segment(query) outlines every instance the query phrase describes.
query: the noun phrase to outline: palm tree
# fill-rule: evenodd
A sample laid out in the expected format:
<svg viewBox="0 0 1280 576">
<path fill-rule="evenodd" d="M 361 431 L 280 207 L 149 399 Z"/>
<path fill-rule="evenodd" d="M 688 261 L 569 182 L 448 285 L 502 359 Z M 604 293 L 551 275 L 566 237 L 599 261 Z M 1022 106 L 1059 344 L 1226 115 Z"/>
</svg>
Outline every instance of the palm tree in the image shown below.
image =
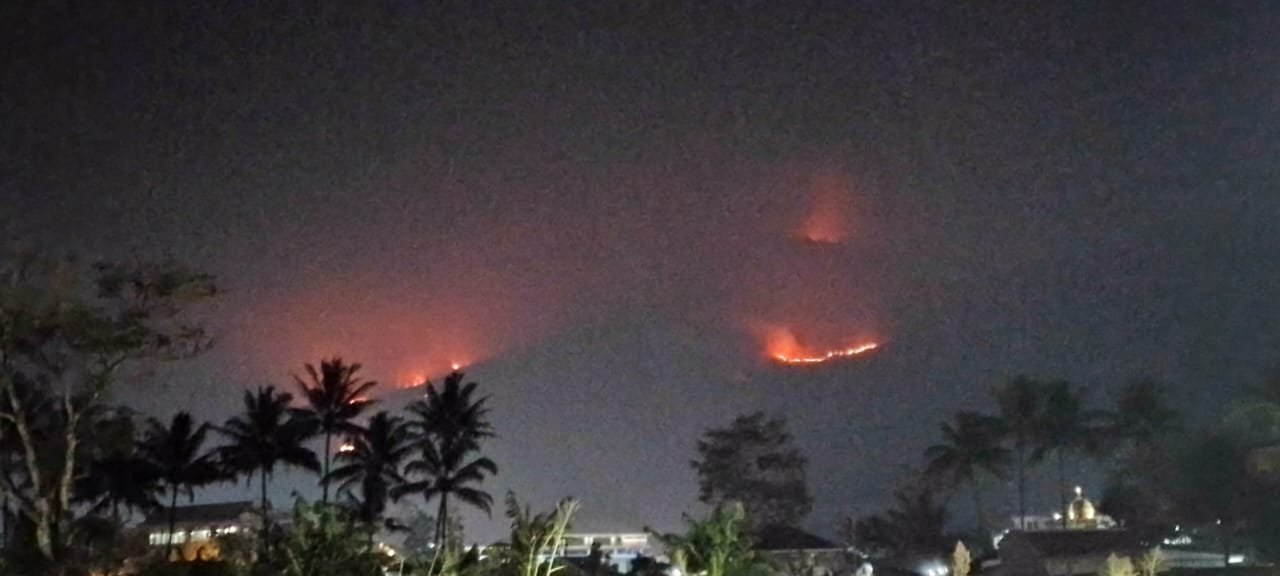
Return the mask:
<svg viewBox="0 0 1280 576">
<path fill-rule="evenodd" d="M 362 366 L 357 363 L 347 365 L 338 356 L 328 360 L 322 360 L 318 371 L 312 364 L 304 365 L 308 380 L 293 376 L 308 406 L 299 412 L 311 421 L 324 437 L 323 467 L 321 479 L 323 503 L 327 503 L 329 494 L 329 476 L 332 452 L 332 436 L 336 433 L 357 434 L 360 428 L 352 421 L 374 402 L 366 397 L 367 392 L 377 384 L 373 381 L 365 381 L 356 376 Z"/>
<path fill-rule="evenodd" d="M 421 493 L 426 501 L 439 497 L 435 540 L 438 547 L 445 544 L 447 536 L 448 502 L 450 498 L 456 498 L 487 513 L 491 510 L 492 496 L 473 485 L 482 483 L 486 477 L 497 473 L 496 463 L 486 457 L 470 458 L 480 450 L 480 441 L 493 435 L 487 416 L 486 397 L 473 398 L 477 385 L 473 382 L 462 385 L 463 373 L 455 372 L 445 378 L 443 390 L 439 392 L 434 385 L 428 384 L 426 398 L 410 405 L 409 410 L 416 418 L 410 425 L 420 457 L 406 465 L 406 473 L 424 479 L 404 484 L 396 494 Z"/>
<path fill-rule="evenodd" d="M 362 521 L 373 525 L 380 518 L 393 491 L 405 481 L 400 471 L 401 464 L 413 449 L 410 436 L 401 418 L 392 415 L 385 411 L 380 411 L 373 416 L 362 432 L 348 438 L 348 443 L 335 456 L 338 466 L 330 472 L 330 480 L 339 482 L 338 493 L 348 493 L 358 485 L 360 490 L 359 516 Z"/>
<path fill-rule="evenodd" d="M 1138 444 L 1150 442 L 1165 434 L 1178 430 L 1181 426 L 1181 414 L 1168 404 L 1161 388 L 1157 382 L 1151 379 L 1140 379 L 1132 382 L 1125 386 L 1117 397 L 1114 412 L 1107 414 L 1109 432 L 1121 439 Z"/>
<path fill-rule="evenodd" d="M 117 526 L 122 522 L 121 512 L 150 511 L 161 507 L 158 497 L 165 489 L 150 466 L 139 458 L 137 451 L 138 442 L 137 429 L 132 411 L 121 408 L 91 410 L 86 413 L 86 437 L 79 447 L 86 452 L 83 458 L 85 469 L 75 483 L 75 499 L 77 503 L 87 505 L 89 514 L 108 515 Z"/>
<path fill-rule="evenodd" d="M 1040 424 L 1036 446 L 1031 459 L 1039 463 L 1050 454 L 1056 455 L 1062 527 L 1067 528 L 1067 506 L 1068 490 L 1066 476 L 1066 456 L 1072 452 L 1096 453 L 1098 448 L 1099 430 L 1097 426 L 1098 414 L 1084 409 L 1084 390 L 1073 388 L 1067 381 L 1056 381 L 1049 384 Z"/>
<path fill-rule="evenodd" d="M 260 477 L 262 528 L 261 534 L 263 550 L 267 550 L 270 518 L 268 509 L 267 484 L 277 465 L 293 466 L 316 472 L 321 468 L 316 455 L 304 445 L 311 435 L 308 423 L 292 416 L 289 407 L 293 395 L 283 392 L 277 392 L 273 386 L 259 387 L 256 392 L 244 391 L 244 412 L 229 419 L 218 431 L 227 438 L 228 443 L 219 450 L 220 460 L 230 472 L 251 477 L 256 471 Z"/>
<path fill-rule="evenodd" d="M 157 494 L 164 490 L 157 479 L 151 466 L 133 454 L 110 454 L 103 457 L 91 459 L 86 465 L 85 475 L 77 485 L 78 499 L 88 504 L 88 511 L 92 514 L 108 514 L 117 525 L 122 521 L 121 511 L 145 511 L 161 508 Z"/>
<path fill-rule="evenodd" d="M 1026 376 L 1018 376 L 1003 385 L 992 390 L 991 394 L 997 402 L 1001 427 L 1004 431 L 1006 440 L 1011 446 L 1018 478 L 1018 526 L 1023 529 L 1026 516 L 1026 481 L 1029 453 L 1039 432 L 1040 417 L 1044 401 L 1043 384 Z"/>
<path fill-rule="evenodd" d="M 1005 475 L 1010 458 L 1009 450 L 1001 445 L 1003 430 L 999 418 L 970 412 L 958 412 L 955 417 L 955 423 L 942 423 L 943 442 L 929 447 L 925 453 L 927 460 L 926 477 L 942 479 L 948 487 L 954 489 L 965 484 L 972 484 L 974 502 L 979 528 L 985 531 L 987 524 L 982 504 L 981 476 L 985 473 L 1002 479 Z"/>
<path fill-rule="evenodd" d="M 947 513 L 945 503 L 937 501 L 933 492 L 926 486 L 907 486 L 894 491 L 895 506 L 881 513 L 860 519 L 852 527 L 852 540 L 859 551 L 874 556 L 927 554 L 934 555 L 944 553 L 950 540 L 945 532 Z"/>
<path fill-rule="evenodd" d="M 168 425 L 154 418 L 149 420 L 141 442 L 137 445 L 139 458 L 170 491 L 169 517 L 169 528 L 166 543 L 166 556 L 172 553 L 172 542 L 175 528 L 177 499 L 180 492 L 185 492 L 190 500 L 194 497 L 193 488 L 210 484 L 223 478 L 212 455 L 204 451 L 204 445 L 209 429 L 208 423 L 196 426 L 191 415 L 184 411 L 176 414 Z"/>
</svg>

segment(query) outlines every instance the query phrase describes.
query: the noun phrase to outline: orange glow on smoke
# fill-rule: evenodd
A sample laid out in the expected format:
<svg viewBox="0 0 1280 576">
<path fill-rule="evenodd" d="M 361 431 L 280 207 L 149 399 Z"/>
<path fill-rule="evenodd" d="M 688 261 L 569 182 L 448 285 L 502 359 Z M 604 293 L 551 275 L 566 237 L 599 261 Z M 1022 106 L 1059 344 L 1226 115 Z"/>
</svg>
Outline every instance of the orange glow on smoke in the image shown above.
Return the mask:
<svg viewBox="0 0 1280 576">
<path fill-rule="evenodd" d="M 856 357 L 880 348 L 880 343 L 873 341 L 867 341 L 841 348 L 831 349 L 817 349 L 801 345 L 791 330 L 783 328 L 771 331 L 766 344 L 766 352 L 769 358 L 779 363 L 789 365 L 804 365 L 819 364 L 838 359 Z"/>
<path fill-rule="evenodd" d="M 845 177 L 830 175 L 815 178 L 811 186 L 811 200 L 809 208 L 801 226 L 800 235 L 808 241 L 819 244 L 839 244 L 845 241 L 848 234 L 849 222 L 849 183 Z"/>
<path fill-rule="evenodd" d="M 428 369 L 416 369 L 403 372 L 396 380 L 396 387 L 400 389 L 408 389 L 423 386 L 431 380 L 442 378 L 446 375 L 452 372 L 456 372 L 466 368 L 467 363 L 460 361 L 453 361 L 448 363 L 446 367 L 437 362 L 429 363 L 439 367 Z"/>
</svg>

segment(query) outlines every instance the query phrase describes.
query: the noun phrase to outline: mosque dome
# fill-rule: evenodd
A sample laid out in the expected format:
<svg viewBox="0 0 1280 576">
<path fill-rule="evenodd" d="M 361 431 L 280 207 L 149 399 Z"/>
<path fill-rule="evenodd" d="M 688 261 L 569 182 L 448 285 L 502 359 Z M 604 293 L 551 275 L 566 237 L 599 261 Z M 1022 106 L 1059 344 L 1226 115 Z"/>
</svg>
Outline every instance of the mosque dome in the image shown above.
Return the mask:
<svg viewBox="0 0 1280 576">
<path fill-rule="evenodd" d="M 1067 521 L 1077 523 L 1091 523 L 1097 520 L 1096 510 L 1095 506 L 1089 499 L 1084 496 L 1082 488 L 1078 486 L 1075 489 L 1076 497 L 1069 505 L 1067 511 Z"/>
</svg>

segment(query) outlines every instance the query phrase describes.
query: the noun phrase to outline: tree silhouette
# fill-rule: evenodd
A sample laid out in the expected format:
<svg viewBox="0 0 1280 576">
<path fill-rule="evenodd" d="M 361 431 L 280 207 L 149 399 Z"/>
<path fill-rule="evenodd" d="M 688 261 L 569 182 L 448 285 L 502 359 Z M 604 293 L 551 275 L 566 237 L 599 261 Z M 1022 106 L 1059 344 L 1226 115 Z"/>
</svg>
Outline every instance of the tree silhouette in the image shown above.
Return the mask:
<svg viewBox="0 0 1280 576">
<path fill-rule="evenodd" d="M 70 525 L 82 510 L 72 505 L 77 481 L 86 471 L 84 445 L 96 432 L 88 424 L 89 415 L 106 405 L 112 389 L 125 373 L 152 362 L 190 357 L 206 350 L 210 341 L 200 326 L 186 318 L 183 312 L 218 294 L 211 277 L 193 271 L 173 261 L 86 264 L 71 258 L 52 258 L 29 252 L 0 256 L 0 418 L 10 426 L 16 450 L 7 453 L 1 478 L 8 503 L 34 535 L 34 547 L 44 563 L 60 564 L 69 550 Z"/>
<path fill-rule="evenodd" d="M 374 415 L 360 433 L 347 437 L 349 450 L 340 450 L 335 458 L 338 466 L 330 472 L 331 480 L 339 482 L 338 489 L 339 494 L 351 492 L 353 488 L 359 486 L 358 515 L 362 521 L 373 525 L 380 519 L 393 490 L 399 487 L 405 481 L 400 471 L 401 464 L 413 449 L 408 431 L 401 418 L 392 415 L 385 411 L 380 411 Z"/>
<path fill-rule="evenodd" d="M 997 403 L 1002 427 L 1014 458 L 1014 465 L 1018 480 L 1018 526 L 1023 529 L 1026 516 L 1026 479 L 1030 453 L 1039 434 L 1044 393 L 1044 384 L 1025 376 L 1017 376 L 1003 385 L 992 390 L 991 394 Z"/>
<path fill-rule="evenodd" d="M 1171 436 L 1182 431 L 1181 415 L 1168 404 L 1161 388 L 1153 379 L 1131 381 L 1116 395 L 1112 409 L 1102 414 L 1103 447 L 1110 452 L 1115 468 L 1100 502 L 1100 509 L 1131 531 L 1154 535 L 1165 528 L 1163 524 L 1171 507 L 1170 496 L 1164 486 L 1176 472 Z"/>
<path fill-rule="evenodd" d="M 1169 405 L 1161 388 L 1157 382 L 1151 379 L 1139 379 L 1131 382 L 1124 387 L 1116 397 L 1114 410 L 1103 414 L 1107 435 L 1132 447 L 1148 444 L 1181 428 L 1181 416 L 1178 411 Z"/>
<path fill-rule="evenodd" d="M 686 529 L 685 533 L 657 534 L 658 538 L 665 546 L 682 572 L 704 574 L 708 576 L 723 576 L 735 574 L 751 574 L 767 566 L 766 561 L 758 556 L 753 549 L 753 542 L 747 530 L 746 515 L 743 505 L 735 502 L 728 502 L 716 507 L 706 519 L 697 520 L 685 515 Z"/>
<path fill-rule="evenodd" d="M 128 512 L 153 510 L 161 507 L 158 497 L 165 491 L 149 466 L 140 459 L 137 451 L 138 439 L 132 411 L 121 408 L 103 408 L 86 413 L 85 423 L 94 429 L 93 435 L 86 435 L 81 447 L 87 452 L 79 458 L 86 463 L 84 473 L 76 480 L 74 501 L 87 507 L 88 514 L 107 515 L 118 526 L 122 524 L 121 508 Z"/>
<path fill-rule="evenodd" d="M 497 473 L 496 463 L 486 457 L 472 457 L 480 452 L 480 441 L 493 435 L 487 416 L 486 397 L 474 398 L 477 384 L 473 382 L 463 385 L 463 373 L 455 372 L 446 377 L 442 390 L 428 383 L 426 398 L 412 403 L 408 409 L 414 418 L 409 425 L 414 437 L 414 446 L 419 456 L 406 465 L 406 475 L 422 479 L 405 483 L 393 494 L 420 493 L 426 502 L 438 497 L 436 544 L 440 547 L 447 542 L 448 502 L 452 497 L 488 513 L 492 506 L 492 496 L 474 486 L 482 483 L 486 477 Z"/>
<path fill-rule="evenodd" d="M 881 514 L 877 514 L 858 520 L 852 529 L 855 548 L 871 556 L 923 554 L 941 554 L 945 552 L 950 541 L 945 532 L 947 517 L 945 505 L 937 501 L 933 492 L 925 487 L 913 486 L 895 491 L 893 507 Z"/>
<path fill-rule="evenodd" d="M 143 438 L 138 447 L 139 460 L 151 468 L 151 473 L 168 487 L 170 494 L 168 517 L 169 528 L 166 543 L 166 556 L 171 554 L 177 502 L 180 493 L 185 492 L 189 499 L 194 499 L 194 487 L 208 485 L 223 478 L 212 455 L 203 450 L 209 427 L 206 423 L 196 426 L 190 414 L 184 411 L 176 414 L 168 425 L 156 419 L 149 419 Z"/>
<path fill-rule="evenodd" d="M 323 503 L 327 503 L 329 495 L 329 476 L 332 453 L 331 441 L 334 434 L 343 433 L 354 434 L 359 432 L 359 427 L 352 421 L 374 402 L 365 396 L 377 382 L 361 380 L 357 375 L 362 366 L 358 363 L 345 364 L 341 358 L 335 357 L 328 360 L 322 360 L 318 370 L 311 364 L 303 365 L 308 378 L 293 377 L 307 405 L 300 413 L 313 422 L 318 432 L 324 436 L 323 466 L 321 479 Z"/>
<path fill-rule="evenodd" d="M 767 418 L 763 411 L 751 414 L 737 417 L 728 427 L 708 429 L 697 443 L 698 459 L 691 462 L 699 477 L 699 495 L 702 502 L 714 506 L 732 502 L 741 503 L 745 509 L 746 519 L 752 530 L 772 525 L 797 525 L 810 511 L 812 504 L 805 475 L 806 459 L 795 446 L 782 418 Z"/>
<path fill-rule="evenodd" d="M 1037 445 L 1032 455 L 1032 461 L 1040 462 L 1052 454 L 1056 457 L 1062 527 L 1067 527 L 1068 518 L 1067 507 L 1069 490 L 1066 477 L 1066 458 L 1071 453 L 1097 453 L 1099 442 L 1098 414 L 1084 409 L 1084 392 L 1064 381 L 1050 382 L 1045 401 L 1044 410 L 1041 415 Z"/>
<path fill-rule="evenodd" d="M 1010 451 L 1001 445 L 1003 430 L 1001 421 L 997 418 L 971 412 L 960 412 L 955 415 L 955 423 L 942 423 L 943 442 L 929 447 L 925 453 L 928 462 L 925 472 L 930 479 L 939 479 L 951 490 L 969 483 L 973 491 L 975 510 L 980 530 L 985 532 L 987 525 L 981 497 L 981 475 L 985 473 L 1000 478 L 1004 478 L 1010 459 Z"/>
<path fill-rule="evenodd" d="M 310 424 L 291 415 L 289 407 L 293 395 L 285 392 L 277 392 L 273 386 L 257 387 L 257 392 L 244 391 L 243 399 L 244 411 L 239 415 L 231 417 L 218 431 L 227 439 L 227 444 L 218 451 L 221 463 L 229 472 L 251 478 L 254 473 L 259 473 L 262 521 L 261 540 L 263 550 L 267 552 L 270 521 L 267 485 L 277 465 L 293 466 L 315 472 L 319 472 L 320 466 L 315 453 L 305 446 L 306 439 L 311 435 Z"/>
</svg>

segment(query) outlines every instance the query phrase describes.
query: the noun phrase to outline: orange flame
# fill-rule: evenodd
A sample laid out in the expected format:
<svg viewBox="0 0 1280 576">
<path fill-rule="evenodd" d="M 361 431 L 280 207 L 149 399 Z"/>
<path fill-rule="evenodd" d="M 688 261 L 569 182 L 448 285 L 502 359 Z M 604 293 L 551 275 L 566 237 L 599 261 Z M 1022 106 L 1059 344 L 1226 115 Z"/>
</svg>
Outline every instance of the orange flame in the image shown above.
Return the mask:
<svg viewBox="0 0 1280 576">
<path fill-rule="evenodd" d="M 416 369 L 403 372 L 397 380 L 397 388 L 402 389 L 409 389 L 423 386 L 434 378 L 442 378 L 450 372 L 456 372 L 466 368 L 467 364 L 463 361 L 459 361 L 455 360 L 450 362 L 446 369 L 442 367 L 427 369 Z"/>
<path fill-rule="evenodd" d="M 772 357 L 777 361 L 786 364 L 816 364 L 826 362 L 833 359 L 840 358 L 857 356 L 879 348 L 879 344 L 874 342 L 870 342 L 848 348 L 833 350 L 829 350 L 819 355 L 807 356 L 794 356 L 783 354 L 776 354 Z"/>
<path fill-rule="evenodd" d="M 774 361 L 788 365 L 803 365 L 818 364 L 837 359 L 854 357 L 862 355 L 879 348 L 881 343 L 873 341 L 868 341 L 842 348 L 825 350 L 814 349 L 801 345 L 790 329 L 780 328 L 771 331 L 766 344 L 767 354 Z"/>
</svg>

